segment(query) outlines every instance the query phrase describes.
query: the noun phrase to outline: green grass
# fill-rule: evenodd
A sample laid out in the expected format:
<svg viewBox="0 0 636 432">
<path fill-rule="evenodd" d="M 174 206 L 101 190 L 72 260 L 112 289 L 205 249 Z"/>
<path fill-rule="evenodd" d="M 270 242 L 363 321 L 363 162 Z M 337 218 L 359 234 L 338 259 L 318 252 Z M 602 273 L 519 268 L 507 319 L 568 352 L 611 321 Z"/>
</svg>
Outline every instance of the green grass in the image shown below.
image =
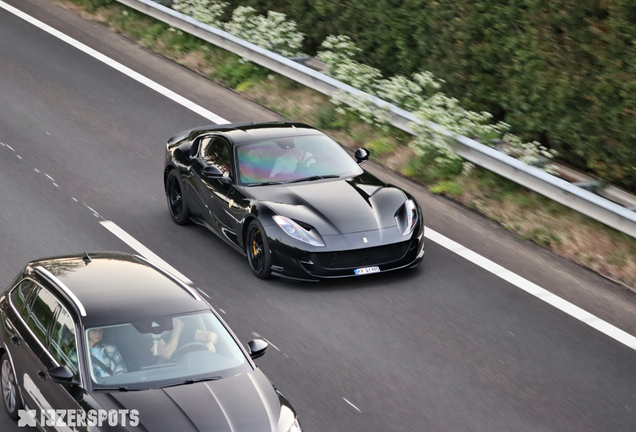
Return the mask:
<svg viewBox="0 0 636 432">
<path fill-rule="evenodd" d="M 371 158 L 375 160 L 394 152 L 395 150 L 395 145 L 389 139 L 383 138 L 377 138 L 377 139 L 369 141 L 362 146 L 367 149 L 371 152 Z"/>
<path fill-rule="evenodd" d="M 521 238 L 525 240 L 530 240 L 540 245 L 548 247 L 553 246 L 557 246 L 562 243 L 561 239 L 558 235 L 548 228 L 541 227 L 539 228 L 535 228 L 522 235 Z"/>
<path fill-rule="evenodd" d="M 460 185 L 453 181 L 447 180 L 442 181 L 438 182 L 429 188 L 429 191 L 436 194 L 441 194 L 450 196 L 455 197 L 461 196 L 463 192 L 463 188 Z"/>
</svg>

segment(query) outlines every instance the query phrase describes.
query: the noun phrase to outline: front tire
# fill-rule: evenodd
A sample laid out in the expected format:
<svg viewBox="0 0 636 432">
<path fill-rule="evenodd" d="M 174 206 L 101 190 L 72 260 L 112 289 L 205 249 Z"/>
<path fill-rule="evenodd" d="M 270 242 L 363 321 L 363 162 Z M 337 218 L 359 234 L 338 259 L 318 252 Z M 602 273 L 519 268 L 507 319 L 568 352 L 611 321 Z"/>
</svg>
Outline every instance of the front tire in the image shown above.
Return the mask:
<svg viewBox="0 0 636 432">
<path fill-rule="evenodd" d="M 271 253 L 269 249 L 268 240 L 265 232 L 261 224 L 257 220 L 253 220 L 248 227 L 245 246 L 249 264 L 254 274 L 261 279 L 266 279 L 270 277 L 271 273 Z"/>
<path fill-rule="evenodd" d="M 166 180 L 166 194 L 169 211 L 174 222 L 180 225 L 185 225 L 189 223 L 190 211 L 184 198 L 180 180 L 178 174 L 175 170 L 171 170 Z"/>
<path fill-rule="evenodd" d="M 18 411 L 23 408 L 13 368 L 8 356 L 5 352 L 0 359 L 0 392 L 4 405 L 9 417 L 14 420 L 18 420 Z"/>
</svg>

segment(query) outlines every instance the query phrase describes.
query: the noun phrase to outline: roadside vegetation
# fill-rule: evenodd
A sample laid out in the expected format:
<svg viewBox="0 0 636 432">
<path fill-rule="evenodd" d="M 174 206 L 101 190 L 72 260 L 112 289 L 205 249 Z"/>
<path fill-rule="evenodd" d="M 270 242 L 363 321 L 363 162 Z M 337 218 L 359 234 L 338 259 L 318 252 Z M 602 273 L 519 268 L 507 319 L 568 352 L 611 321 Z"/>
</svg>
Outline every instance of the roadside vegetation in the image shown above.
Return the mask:
<svg viewBox="0 0 636 432">
<path fill-rule="evenodd" d="M 238 92 L 290 120 L 305 122 L 319 128 L 350 149 L 364 147 L 371 150 L 372 159 L 429 187 L 430 192 L 447 196 L 479 212 L 525 240 L 532 241 L 629 287 L 636 288 L 636 240 L 539 195 L 486 170 L 476 167 L 456 156 L 442 137 L 422 128 L 416 137 L 388 125 L 385 113 L 360 99 L 353 110 L 344 100 L 345 95 L 337 94 L 330 98 L 185 33 L 119 4 L 104 0 L 58 0 L 61 4 L 78 10 L 88 18 L 101 22 L 140 44 Z M 385 80 L 378 70 L 354 61 L 357 49 L 348 38 L 334 36 L 325 40 L 318 55 L 330 68 L 331 75 L 414 112 L 423 120 L 435 121 L 455 132 L 474 137 L 491 146 L 503 138 L 511 155 L 529 163 L 543 162 L 543 169 L 550 170 L 549 160 L 555 153 L 535 142 L 526 143 L 508 132 L 508 124 L 493 121 L 489 113 L 476 113 L 462 108 L 457 100 L 446 96 L 439 91 L 444 83 L 426 71 L 407 77 L 396 75 Z M 202 16 L 197 4 L 207 4 L 209 0 L 182 0 L 173 6 L 210 23 L 217 23 L 225 15 L 225 29 L 284 55 L 297 55 L 302 45 L 301 35 L 281 14 L 259 15 L 251 8 L 236 9 L 230 18 L 221 10 L 211 10 L 209 16 Z"/>
</svg>

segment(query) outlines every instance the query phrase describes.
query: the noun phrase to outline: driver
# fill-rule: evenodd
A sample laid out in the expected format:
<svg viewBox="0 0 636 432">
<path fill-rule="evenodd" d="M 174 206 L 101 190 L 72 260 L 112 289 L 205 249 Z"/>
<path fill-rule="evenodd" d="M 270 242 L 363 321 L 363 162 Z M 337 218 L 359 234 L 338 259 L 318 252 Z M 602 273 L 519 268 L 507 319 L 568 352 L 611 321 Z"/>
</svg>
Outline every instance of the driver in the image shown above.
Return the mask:
<svg viewBox="0 0 636 432">
<path fill-rule="evenodd" d="M 91 357 L 91 362 L 93 375 L 97 378 L 127 373 L 127 369 L 117 348 L 113 345 L 101 343 L 103 332 L 102 328 L 88 330 L 89 349 L 89 353 Z"/>
<path fill-rule="evenodd" d="M 203 343 L 211 352 L 216 352 L 215 344 L 218 339 L 218 334 L 214 332 L 197 329 L 192 326 L 186 326 L 182 320 L 174 318 L 173 323 L 173 329 L 167 341 L 164 338 L 156 339 L 151 348 L 153 354 L 166 360 L 170 360 L 175 351 L 186 344 L 196 342 Z"/>
</svg>

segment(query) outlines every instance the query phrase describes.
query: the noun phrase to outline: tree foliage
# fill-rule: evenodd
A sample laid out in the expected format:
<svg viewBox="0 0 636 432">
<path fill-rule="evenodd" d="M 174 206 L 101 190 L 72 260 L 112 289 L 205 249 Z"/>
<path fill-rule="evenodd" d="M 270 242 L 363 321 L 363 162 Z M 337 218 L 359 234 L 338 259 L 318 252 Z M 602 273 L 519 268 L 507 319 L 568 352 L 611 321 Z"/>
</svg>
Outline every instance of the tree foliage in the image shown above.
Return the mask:
<svg viewBox="0 0 636 432">
<path fill-rule="evenodd" d="M 280 11 L 298 23 L 298 30 L 306 35 L 304 51 L 314 54 L 328 35 L 348 35 L 359 49 L 356 59 L 383 72 L 384 76 L 407 75 L 427 70 L 446 81 L 445 92 L 457 99 L 469 110 L 493 112 L 495 119 L 510 124 L 513 131 L 526 140 L 536 140 L 559 151 L 562 159 L 576 166 L 593 171 L 608 181 L 636 189 L 636 3 L 632 0 L 512 0 L 508 2 L 492 0 L 359 0 L 346 2 L 329 0 L 241 0 L 239 4 L 252 6 L 260 12 Z M 238 0 L 230 0 L 231 8 L 239 5 Z"/>
</svg>

